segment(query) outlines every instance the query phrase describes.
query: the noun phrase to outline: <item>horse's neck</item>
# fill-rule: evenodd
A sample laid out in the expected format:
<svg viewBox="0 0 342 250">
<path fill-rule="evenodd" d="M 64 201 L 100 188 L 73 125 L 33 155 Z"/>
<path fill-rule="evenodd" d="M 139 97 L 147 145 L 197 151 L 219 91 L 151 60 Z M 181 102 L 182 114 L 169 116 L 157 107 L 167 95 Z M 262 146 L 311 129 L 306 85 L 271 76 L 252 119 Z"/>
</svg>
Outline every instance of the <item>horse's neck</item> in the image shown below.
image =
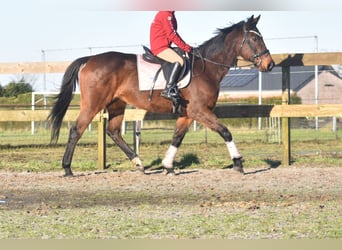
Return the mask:
<svg viewBox="0 0 342 250">
<path fill-rule="evenodd" d="M 215 73 L 215 82 L 220 83 L 224 77 L 228 72 L 230 68 L 230 67 L 234 66 L 234 62 L 235 62 L 237 57 L 236 46 L 234 43 L 228 45 L 228 48 L 223 48 L 221 52 L 217 53 L 215 56 L 209 57 L 208 58 L 214 62 L 218 62 L 218 65 L 212 65 L 213 69 Z"/>
<path fill-rule="evenodd" d="M 228 34 L 226 39 L 229 40 L 227 47 L 223 48 L 221 52 L 222 57 L 223 55 L 223 59 L 226 63 L 226 64 L 231 66 L 231 67 L 235 65 L 236 57 L 237 59 L 238 53 L 237 48 L 239 43 L 239 39 L 237 39 L 235 35 L 231 34 L 232 35 Z M 231 39 L 228 37 L 232 36 L 232 38 Z M 228 69 L 227 72 L 229 69 L 228 67 Z"/>
</svg>

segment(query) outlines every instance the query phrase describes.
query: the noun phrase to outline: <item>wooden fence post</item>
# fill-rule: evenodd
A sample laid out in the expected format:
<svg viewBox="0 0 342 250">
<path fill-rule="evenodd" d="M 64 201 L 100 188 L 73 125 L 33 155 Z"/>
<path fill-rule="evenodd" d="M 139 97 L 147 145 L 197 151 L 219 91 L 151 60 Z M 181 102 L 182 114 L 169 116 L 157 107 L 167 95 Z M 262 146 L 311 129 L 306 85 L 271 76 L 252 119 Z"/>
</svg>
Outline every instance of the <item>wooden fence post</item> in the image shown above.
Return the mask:
<svg viewBox="0 0 342 250">
<path fill-rule="evenodd" d="M 98 169 L 103 170 L 105 169 L 106 161 L 106 121 L 108 117 L 108 115 L 105 111 L 101 111 L 99 114 L 98 129 Z"/>
<path fill-rule="evenodd" d="M 282 133 L 283 157 L 282 164 L 285 166 L 290 166 L 291 152 L 290 137 L 291 139 L 290 130 L 290 118 L 288 117 L 282 117 Z M 290 102 L 290 66 L 282 66 L 282 105 L 288 105 Z"/>
</svg>

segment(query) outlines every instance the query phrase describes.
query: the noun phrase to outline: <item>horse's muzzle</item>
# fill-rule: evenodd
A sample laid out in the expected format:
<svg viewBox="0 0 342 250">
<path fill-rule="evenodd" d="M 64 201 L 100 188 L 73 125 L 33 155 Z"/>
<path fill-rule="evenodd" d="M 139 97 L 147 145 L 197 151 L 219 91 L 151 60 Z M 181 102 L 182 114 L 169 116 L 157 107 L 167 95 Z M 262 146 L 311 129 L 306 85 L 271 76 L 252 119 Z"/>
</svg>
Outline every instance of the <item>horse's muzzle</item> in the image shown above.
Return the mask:
<svg viewBox="0 0 342 250">
<path fill-rule="evenodd" d="M 271 56 L 269 55 L 265 58 L 264 58 L 259 66 L 259 71 L 264 72 L 270 72 L 273 68 L 275 65 L 275 64 Z"/>
<path fill-rule="evenodd" d="M 268 65 L 267 70 L 268 72 L 272 70 L 275 65 L 274 61 L 272 59 L 271 61 Z"/>
</svg>

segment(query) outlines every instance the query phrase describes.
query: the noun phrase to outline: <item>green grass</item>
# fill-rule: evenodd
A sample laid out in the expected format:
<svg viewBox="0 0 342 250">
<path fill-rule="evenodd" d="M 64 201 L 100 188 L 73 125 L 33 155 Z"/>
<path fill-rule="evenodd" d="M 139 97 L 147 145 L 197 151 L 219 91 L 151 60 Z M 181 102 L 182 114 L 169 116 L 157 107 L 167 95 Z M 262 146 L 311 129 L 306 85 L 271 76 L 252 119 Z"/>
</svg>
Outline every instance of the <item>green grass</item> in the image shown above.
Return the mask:
<svg viewBox="0 0 342 250">
<path fill-rule="evenodd" d="M 39 131 L 36 135 L 32 135 L 28 132 L 1 132 L 0 157 L 0 169 L 15 171 L 47 171 L 60 170 L 61 161 L 67 140 L 68 130 L 63 129 L 61 135 L 58 146 L 49 146 L 49 140 L 50 132 L 46 130 Z M 342 129 L 334 133 L 326 128 L 318 130 L 291 130 L 291 151 L 293 164 L 305 164 L 342 166 Z M 231 164 L 226 146 L 221 138 L 216 133 L 202 129 L 198 131 L 189 131 L 185 138 L 176 158 L 175 166 L 181 168 L 195 168 L 199 166 L 206 168 L 221 168 Z M 245 160 L 245 167 L 266 166 L 279 166 L 282 159 L 282 145 L 276 142 L 267 142 L 264 131 L 241 129 L 232 130 L 238 147 Z M 140 155 L 145 166 L 152 168 L 158 167 L 172 138 L 172 130 L 163 130 L 147 129 L 142 131 L 141 140 Z M 83 171 L 97 169 L 97 130 L 86 131 L 76 148 L 73 160 L 73 169 Z M 131 169 L 131 164 L 121 150 L 107 137 L 107 164 L 114 169 L 120 170 Z M 128 131 L 124 137 L 133 148 L 133 139 L 132 132 Z"/>
<path fill-rule="evenodd" d="M 311 239 L 338 239 L 342 237 L 342 221 L 339 210 L 333 209 L 333 203 L 326 202 L 325 209 L 320 208 L 320 204 L 316 203 L 301 204 L 290 206 L 285 206 L 268 203 L 258 206 L 234 208 L 226 207 L 219 208 L 169 203 L 167 207 L 148 203 L 126 208 L 122 207 L 98 206 L 86 208 L 60 209 L 56 208 L 50 209 L 45 213 L 41 214 L 36 211 L 26 210 L 0 211 L 0 238 L 13 239 L 135 239 L 143 238 L 156 239 L 176 238 L 181 239 L 298 239 L 302 238 Z"/>
</svg>

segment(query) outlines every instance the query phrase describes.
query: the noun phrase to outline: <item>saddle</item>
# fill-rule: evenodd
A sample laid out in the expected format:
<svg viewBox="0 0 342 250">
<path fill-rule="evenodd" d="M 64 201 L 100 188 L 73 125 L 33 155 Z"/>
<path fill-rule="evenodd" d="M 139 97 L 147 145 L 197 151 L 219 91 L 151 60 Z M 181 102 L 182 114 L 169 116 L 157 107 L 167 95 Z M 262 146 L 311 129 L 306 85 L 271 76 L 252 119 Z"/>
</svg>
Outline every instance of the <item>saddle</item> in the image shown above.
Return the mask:
<svg viewBox="0 0 342 250">
<path fill-rule="evenodd" d="M 147 47 L 143 45 L 143 48 L 145 52 L 142 56 L 142 57 L 146 62 L 154 64 L 161 64 L 161 68 L 156 72 L 155 80 L 157 78 L 161 70 L 163 70 L 163 72 L 166 79 L 168 75 L 169 75 L 172 68 L 172 64 L 154 55 L 151 50 Z M 181 81 L 189 72 L 190 68 L 190 59 L 187 57 L 185 52 L 181 49 L 177 47 L 173 47 L 175 48 L 172 48 L 177 54 L 181 56 L 184 62 L 182 69 L 177 80 L 177 82 Z"/>
</svg>

